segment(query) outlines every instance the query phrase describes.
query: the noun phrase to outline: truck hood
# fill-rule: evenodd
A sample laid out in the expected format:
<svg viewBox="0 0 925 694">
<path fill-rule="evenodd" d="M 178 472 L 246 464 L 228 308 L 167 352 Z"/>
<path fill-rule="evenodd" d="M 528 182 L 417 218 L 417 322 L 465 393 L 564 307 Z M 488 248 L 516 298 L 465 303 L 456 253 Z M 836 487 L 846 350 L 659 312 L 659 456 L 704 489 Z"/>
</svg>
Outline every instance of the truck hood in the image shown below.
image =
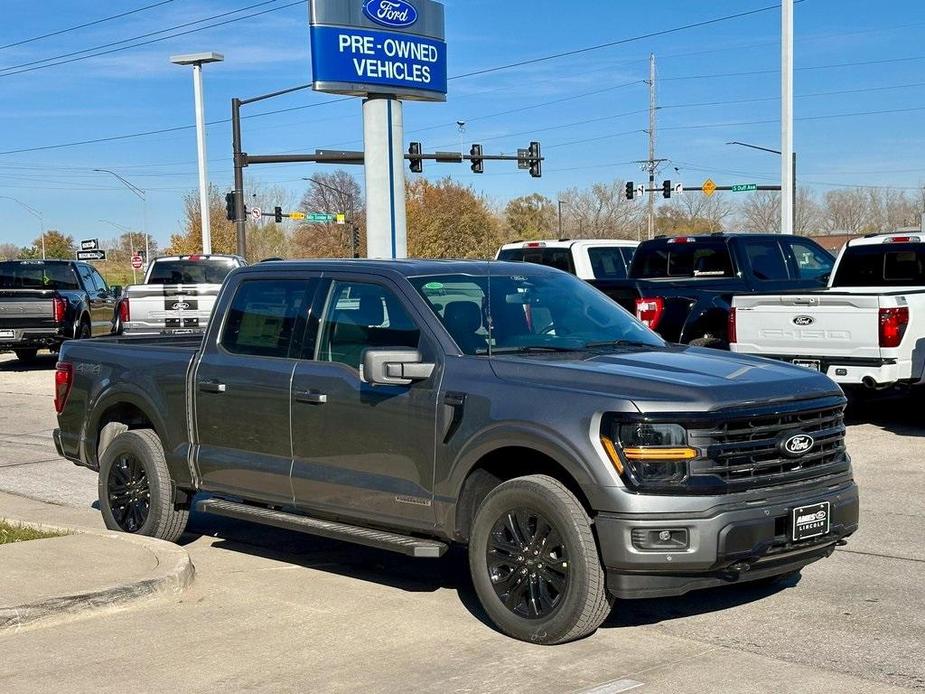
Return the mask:
<svg viewBox="0 0 925 694">
<path fill-rule="evenodd" d="M 497 377 L 503 380 L 599 395 L 631 401 L 642 413 L 679 412 L 705 412 L 733 407 L 818 398 L 842 393 L 836 383 L 820 373 L 776 361 L 715 350 L 676 345 L 663 349 L 637 349 L 583 355 L 579 353 L 557 354 L 505 355 L 491 358 L 492 367 Z"/>
</svg>

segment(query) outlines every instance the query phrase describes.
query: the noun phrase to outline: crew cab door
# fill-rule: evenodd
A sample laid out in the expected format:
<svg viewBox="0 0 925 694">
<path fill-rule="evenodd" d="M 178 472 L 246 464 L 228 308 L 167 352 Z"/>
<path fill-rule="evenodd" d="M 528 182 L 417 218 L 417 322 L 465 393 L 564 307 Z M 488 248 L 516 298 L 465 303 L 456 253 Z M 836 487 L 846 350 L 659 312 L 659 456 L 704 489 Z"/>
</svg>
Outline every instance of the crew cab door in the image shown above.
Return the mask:
<svg viewBox="0 0 925 694">
<path fill-rule="evenodd" d="M 204 342 L 203 355 L 193 377 L 198 448 L 198 463 L 203 489 L 261 501 L 291 503 L 290 383 L 297 364 L 309 311 L 319 279 L 301 272 L 297 275 L 268 273 L 238 282 L 231 299 L 218 309 L 221 324 L 211 326 Z"/>
<path fill-rule="evenodd" d="M 115 307 L 115 301 L 105 281 L 94 268 L 84 264 L 78 264 L 78 271 L 88 299 L 88 305 L 91 321 L 91 336 L 110 334 Z"/>
<path fill-rule="evenodd" d="M 398 287 L 383 279 L 327 273 L 315 304 L 321 317 L 316 339 L 306 340 L 305 357 L 296 367 L 292 383 L 292 487 L 297 507 L 360 520 L 432 528 L 434 523 L 433 492 L 435 418 L 440 365 L 428 379 L 405 386 L 373 386 L 364 381 L 361 374 L 363 354 L 366 349 L 408 348 L 420 350 L 426 362 L 437 362 L 436 341 L 424 330 L 411 303 Z"/>
</svg>

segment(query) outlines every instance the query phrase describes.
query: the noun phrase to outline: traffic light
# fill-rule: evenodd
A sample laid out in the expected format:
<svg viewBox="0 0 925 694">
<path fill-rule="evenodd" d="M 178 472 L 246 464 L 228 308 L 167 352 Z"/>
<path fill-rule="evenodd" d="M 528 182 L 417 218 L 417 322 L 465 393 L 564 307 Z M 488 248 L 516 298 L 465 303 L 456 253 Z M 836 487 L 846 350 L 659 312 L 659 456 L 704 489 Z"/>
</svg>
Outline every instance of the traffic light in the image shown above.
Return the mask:
<svg viewBox="0 0 925 694">
<path fill-rule="evenodd" d="M 671 197 L 671 193 L 672 189 L 670 180 L 664 180 L 662 186 L 662 193 L 663 197 L 667 199 Z"/>
<path fill-rule="evenodd" d="M 409 146 L 409 151 L 410 171 L 414 173 L 421 173 L 423 170 L 423 160 L 420 155 L 422 154 L 422 146 L 420 142 L 411 142 Z"/>
<path fill-rule="evenodd" d="M 528 150 L 528 156 L 530 175 L 533 177 L 542 177 L 542 161 L 540 143 L 535 141 L 530 143 Z"/>
<path fill-rule="evenodd" d="M 354 225 L 352 231 L 352 242 L 353 258 L 359 258 L 360 256 L 359 249 L 360 251 L 360 229 L 358 225 Z"/>
<path fill-rule="evenodd" d="M 226 215 L 227 219 L 233 221 L 236 219 L 235 208 L 235 192 L 230 192 L 225 195 L 226 207 Z"/>
<path fill-rule="evenodd" d="M 484 162 L 482 158 L 483 152 L 482 144 L 473 144 L 470 150 L 471 169 L 473 173 L 480 174 L 484 172 Z"/>
<path fill-rule="evenodd" d="M 282 207 L 276 206 L 274 209 L 274 219 L 275 223 L 281 223 L 283 220 L 283 212 Z"/>
<path fill-rule="evenodd" d="M 625 196 L 627 200 L 634 200 L 635 190 L 634 182 L 628 181 L 625 185 Z"/>
</svg>

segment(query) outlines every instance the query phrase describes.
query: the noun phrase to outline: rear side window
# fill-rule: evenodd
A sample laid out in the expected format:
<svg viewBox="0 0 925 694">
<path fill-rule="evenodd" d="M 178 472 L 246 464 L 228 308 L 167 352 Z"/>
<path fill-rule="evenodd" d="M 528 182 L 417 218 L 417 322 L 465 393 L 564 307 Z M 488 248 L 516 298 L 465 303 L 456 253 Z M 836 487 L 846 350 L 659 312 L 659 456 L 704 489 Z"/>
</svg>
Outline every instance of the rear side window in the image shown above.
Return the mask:
<svg viewBox="0 0 925 694">
<path fill-rule="evenodd" d="M 598 279 L 624 279 L 627 275 L 626 257 L 623 252 L 625 249 L 618 247 L 594 247 L 587 249 L 594 277 Z"/>
<path fill-rule="evenodd" d="M 756 239 L 742 241 L 753 275 L 758 281 L 788 280 L 790 277 L 787 263 L 779 242 L 772 239 Z"/>
<path fill-rule="evenodd" d="M 914 286 L 925 285 L 925 249 L 919 244 L 891 244 L 880 245 L 849 246 L 845 251 L 834 279 L 833 286 L 851 287 L 856 286 Z"/>
<path fill-rule="evenodd" d="M 644 244 L 635 251 L 629 277 L 638 278 L 683 277 L 728 277 L 733 275 L 732 263 L 725 243 L 716 243 L 696 241 Z"/>
<path fill-rule="evenodd" d="M 513 248 L 503 250 L 499 253 L 498 260 L 507 261 L 522 261 L 556 268 L 574 274 L 575 270 L 570 248 Z"/>
<path fill-rule="evenodd" d="M 226 350 L 236 354 L 286 358 L 301 351 L 300 339 L 307 319 L 308 310 L 317 280 L 258 280 L 242 282 L 234 295 L 222 333 L 221 344 Z"/>
<path fill-rule="evenodd" d="M 37 289 L 60 290 L 79 290 L 77 277 L 70 263 L 61 263 L 38 261 L 13 261 L 11 262 L 0 262 L 0 289 Z"/>
<path fill-rule="evenodd" d="M 830 274 L 834 264 L 834 257 L 826 250 L 812 241 L 794 239 L 788 241 L 794 257 L 799 279 L 822 279 Z"/>
<path fill-rule="evenodd" d="M 229 258 L 209 258 L 200 260 L 183 259 L 179 260 L 156 260 L 152 266 L 151 274 L 148 280 L 148 284 L 221 284 L 229 273 L 238 266 L 237 262 Z"/>
</svg>

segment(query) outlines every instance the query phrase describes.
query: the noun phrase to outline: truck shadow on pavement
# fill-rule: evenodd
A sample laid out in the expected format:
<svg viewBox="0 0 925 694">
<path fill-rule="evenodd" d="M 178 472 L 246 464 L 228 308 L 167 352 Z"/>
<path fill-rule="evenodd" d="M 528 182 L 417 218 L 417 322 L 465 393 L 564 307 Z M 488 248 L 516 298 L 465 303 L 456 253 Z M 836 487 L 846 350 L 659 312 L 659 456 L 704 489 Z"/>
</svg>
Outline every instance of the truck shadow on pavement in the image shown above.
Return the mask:
<svg viewBox="0 0 925 694">
<path fill-rule="evenodd" d="M 440 589 L 455 590 L 461 603 L 470 614 L 487 626 L 497 631 L 480 605 L 470 578 L 465 550 L 456 546 L 438 560 L 416 559 L 385 551 L 276 528 L 194 512 L 191 516 L 185 540 L 192 541 L 201 536 L 215 537 L 214 548 L 277 561 L 410 592 L 434 592 Z M 797 584 L 799 576 L 771 585 L 746 583 L 693 592 L 682 597 L 635 600 L 617 600 L 611 613 L 601 628 L 615 628 L 645 625 L 727 609 L 760 600 Z"/>
<path fill-rule="evenodd" d="M 866 393 L 848 392 L 848 404 L 845 414 L 845 420 L 848 425 L 870 424 L 901 436 L 925 436 L 925 418 L 922 414 L 925 403 L 925 385 L 901 392 L 893 390 Z"/>
<path fill-rule="evenodd" d="M 21 373 L 37 371 L 53 371 L 57 362 L 57 354 L 40 353 L 34 360 L 28 362 L 24 362 L 14 357 L 11 359 L 3 359 L 0 363 L 0 373 L 6 372 L 11 373 Z"/>
</svg>

